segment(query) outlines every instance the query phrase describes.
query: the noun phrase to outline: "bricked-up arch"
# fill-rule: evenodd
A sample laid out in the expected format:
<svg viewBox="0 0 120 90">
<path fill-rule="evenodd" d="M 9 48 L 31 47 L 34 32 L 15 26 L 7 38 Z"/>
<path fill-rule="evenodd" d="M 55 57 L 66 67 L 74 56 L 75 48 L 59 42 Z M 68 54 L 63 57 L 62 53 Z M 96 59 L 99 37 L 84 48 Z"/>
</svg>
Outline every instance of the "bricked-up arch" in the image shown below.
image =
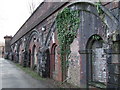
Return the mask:
<svg viewBox="0 0 120 90">
<path fill-rule="evenodd" d="M 37 36 L 37 41 L 40 42 L 40 36 L 38 31 L 37 30 L 33 30 L 33 32 L 32 30 L 28 36 L 28 39 L 26 43 L 26 50 L 29 50 L 29 46 L 31 41 L 33 37 L 33 36 Z"/>
<path fill-rule="evenodd" d="M 55 57 L 55 51 L 57 46 L 55 42 L 52 46 L 51 51 L 51 56 L 50 60 L 51 58 L 50 62 L 50 66 L 51 68 L 50 72 L 51 78 L 56 79 L 55 76 L 56 78 L 55 71 L 55 59 L 56 55 Z"/>
<path fill-rule="evenodd" d="M 17 56 L 19 57 L 17 58 L 19 63 L 22 61 L 21 54 L 22 56 L 22 39 L 20 39 L 17 44 L 17 53 L 18 55 Z"/>
<path fill-rule="evenodd" d="M 43 21 L 46 25 L 47 27 L 46 21 L 47 23 L 49 22 L 48 18 L 52 16 L 54 17 L 57 11 L 58 13 L 59 11 L 59 10 L 65 7 L 71 7 L 69 8 L 76 10 L 74 9 L 79 9 L 81 11 L 80 14 L 81 21 L 79 30 L 78 31 L 78 35 L 80 51 L 83 49 L 84 50 L 86 50 L 86 47 L 88 39 L 93 35 L 96 34 L 100 36 L 104 39 L 107 38 L 106 35 L 106 30 L 110 32 L 114 32 L 112 31 L 117 30 L 118 25 L 118 21 L 105 7 L 101 6 L 99 7 L 104 11 L 105 17 L 105 19 L 101 19 L 101 18 L 98 14 L 95 4 L 96 3 L 91 3 L 87 1 L 89 0 L 83 0 L 86 2 L 81 2 L 81 0 L 78 1 L 80 2 L 71 3 L 67 2 L 59 3 L 61 2 L 51 3 L 45 2 L 41 4 L 38 8 L 30 17 L 21 27 L 18 32 L 14 35 L 14 37 L 11 42 L 11 45 L 14 45 L 18 40 L 24 36 L 26 36 L 26 38 L 28 38 L 26 42 L 27 44 L 25 48 L 26 48 L 26 52 L 27 51 L 31 50 L 32 53 L 32 49 L 29 48 L 31 41 L 33 37 L 34 36 L 38 35 L 37 31 L 35 30 L 32 31 L 33 28 L 42 28 L 43 24 L 42 25 Z M 80 52 L 81 59 L 80 63 L 81 67 L 80 76 L 81 80 L 78 81 L 80 81 L 80 85 L 81 89 L 83 87 L 84 89 L 84 85 L 86 85 L 86 52 L 81 52 L 84 53 L 85 53 L 83 56 Z M 48 49 L 52 34 L 53 31 L 55 31 L 55 25 L 53 22 L 53 26 L 49 29 L 51 30 L 45 30 L 48 31 L 47 37 L 45 41 L 45 45 L 42 48 Z M 93 28 L 95 24 L 99 26 L 96 27 L 103 27 L 99 30 L 93 29 Z M 61 75 L 58 75 L 59 78 L 62 78 Z M 31 46 L 32 47 L 34 44 L 31 45 Z M 112 7 L 112 5 L 109 6 Z M 95 23 L 92 22 L 96 21 L 95 22 Z M 53 18 L 52 20 L 54 21 Z M 38 46 L 37 44 L 36 46 Z M 104 21 L 105 20 L 107 21 Z M 37 26 L 39 27 L 36 27 Z"/>
<path fill-rule="evenodd" d="M 78 35 L 77 35 L 79 39 L 79 43 L 81 59 L 82 59 L 80 63 L 81 64 L 81 68 L 80 73 L 81 73 L 80 77 L 81 79 L 80 81 L 81 87 L 87 87 L 87 78 L 86 74 L 87 75 L 86 71 L 87 63 L 86 65 L 87 61 L 86 63 L 87 60 L 85 56 L 87 54 L 86 49 L 87 42 L 90 37 L 95 34 L 97 34 L 103 38 L 105 40 L 106 38 L 106 41 L 108 37 L 107 32 L 110 36 L 110 33 L 112 33 L 117 30 L 118 30 L 118 21 L 110 11 L 104 7 L 105 6 L 100 5 L 100 9 L 104 10 L 103 11 L 103 13 L 105 17 L 103 19 L 98 13 L 97 8 L 95 4 L 96 3 L 86 2 L 74 2 L 76 3 L 71 3 L 66 6 L 67 7 L 71 8 L 73 10 L 80 10 L 80 18 L 81 22 L 80 23 L 80 27 L 78 31 Z M 91 22 L 88 22 L 89 21 Z"/>
<path fill-rule="evenodd" d="M 87 56 L 86 54 L 87 58 L 86 65 L 87 66 L 86 71 L 87 69 L 87 81 L 88 87 L 90 86 L 94 86 L 100 88 L 105 88 L 107 85 L 107 60 L 106 55 L 104 51 L 104 49 L 105 49 L 103 44 L 104 42 L 103 40 L 99 35 L 95 34 L 96 35 L 92 35 L 88 40 L 86 48 Z M 97 86 L 98 85 L 100 86 Z"/>
<path fill-rule="evenodd" d="M 31 61 L 33 70 L 37 70 L 38 59 L 37 58 L 37 49 L 36 45 L 33 45 L 32 50 L 32 63 Z"/>
<path fill-rule="evenodd" d="M 31 65 L 31 50 L 29 48 L 28 55 L 28 61 L 27 66 L 30 67 Z"/>
<path fill-rule="evenodd" d="M 70 9 L 75 9 L 74 6 L 81 5 L 81 8 L 80 6 L 79 10 L 84 11 L 90 12 L 99 17 L 99 15 L 97 11 L 96 13 L 97 8 L 96 7 L 96 3 L 94 2 L 92 2 L 88 0 L 84 0 L 84 2 L 78 1 L 80 2 L 73 2 L 67 5 L 66 7 L 72 7 L 72 6 L 74 7 Z M 109 23 L 109 21 L 105 21 L 102 19 L 103 22 L 107 25 L 109 29 L 116 30 L 118 30 L 119 26 L 118 22 L 119 22 L 115 16 L 105 7 L 101 5 L 100 4 L 100 8 L 111 22 L 112 22 L 113 25 L 111 26 Z M 82 4 L 86 5 L 86 7 L 82 7 L 83 5 Z M 90 6 L 92 6 L 91 10 L 90 8 L 89 5 Z M 78 9 L 77 7 L 76 9 Z M 88 5 L 87 6 L 87 4 L 88 4 Z M 95 11 L 95 9 L 96 9 L 96 10 Z"/>
<path fill-rule="evenodd" d="M 81 86 L 84 85 L 86 85 L 83 87 L 87 87 L 87 82 L 88 84 L 87 78 L 87 74 L 88 76 L 87 71 L 87 59 L 86 54 L 87 56 L 86 47 L 87 43 L 89 39 L 91 36 L 96 34 L 103 38 L 104 40 L 107 39 L 107 34 L 106 30 L 108 29 L 107 25 L 102 21 L 100 17 L 90 12 L 89 13 L 86 9 L 86 11 L 81 11 L 80 14 L 80 18 L 81 22 L 80 23 L 80 27 L 78 31 L 79 44 L 80 54 L 81 59 L 80 62 L 81 67 L 80 70 L 81 68 L 80 73 L 81 73 L 80 76 L 80 80 L 81 78 L 80 82 Z M 97 9 L 93 8 L 94 9 L 93 11 Z M 85 6 L 87 7 L 86 4 Z M 89 8 L 90 10 L 90 5 Z M 84 8 L 84 5 L 83 6 Z M 97 11 L 96 12 L 97 14 Z M 91 22 L 88 22 L 89 21 Z"/>
<path fill-rule="evenodd" d="M 30 67 L 31 66 L 32 69 L 33 67 L 34 62 L 33 64 L 34 58 L 33 53 L 34 55 L 34 50 L 38 50 L 37 51 L 37 53 L 40 46 L 40 41 L 39 32 L 35 30 L 31 31 L 33 32 L 29 32 L 31 33 L 29 34 L 26 46 L 26 50 L 28 53 L 29 57 L 27 59 L 27 65 Z M 34 49 L 34 48 L 35 48 L 36 49 Z M 30 64 L 31 64 L 32 65 L 30 65 Z"/>
<path fill-rule="evenodd" d="M 44 68 L 43 73 L 43 77 L 47 78 L 48 77 L 49 79 L 50 75 L 50 53 L 48 48 L 47 51 L 46 49 L 44 56 L 45 54 L 44 59 L 45 59 L 44 62 L 45 67 Z"/>
<path fill-rule="evenodd" d="M 102 26 L 101 27 L 99 31 L 97 30 L 93 30 L 88 34 L 86 29 L 88 28 L 85 29 L 86 31 L 85 35 L 83 35 L 79 34 L 85 32 L 80 29 L 83 28 L 82 24 L 83 26 L 84 22 L 82 22 L 80 23 L 80 27 L 78 33 L 78 35 L 82 35 L 78 37 L 81 39 L 82 39 L 84 40 L 79 40 L 79 43 L 83 43 L 84 44 L 79 46 L 84 46 L 79 48 L 82 49 L 86 50 L 86 47 L 85 47 L 90 36 L 94 34 L 99 34 L 101 37 L 106 38 L 107 38 L 107 34 L 106 36 L 107 31 L 112 32 L 113 32 L 113 31 L 118 29 L 118 21 L 110 11 L 103 6 L 100 6 L 100 7 L 103 11 L 104 13 L 103 14 L 105 15 L 105 19 L 103 19 L 99 16 L 96 5 L 94 4 L 96 3 L 86 2 L 75 2 L 73 3 L 74 2 L 70 3 L 64 7 L 68 7 L 72 9 L 73 10 L 79 10 L 81 11 L 80 14 L 80 20 L 82 20 L 82 18 L 84 19 L 85 17 L 81 17 L 82 16 L 81 14 L 86 13 L 85 16 L 86 14 L 89 15 L 91 14 L 90 20 L 93 19 L 93 23 L 94 22 L 94 19 L 93 18 L 97 19 L 99 19 L 95 21 L 97 22 L 98 21 L 98 23 L 94 23 L 95 24 L 90 27 L 93 28 L 91 27 L 95 27 L 96 24 L 98 24 L 97 28 L 98 27 Z M 82 84 L 84 83 L 85 85 L 86 81 L 86 72 L 85 68 L 86 70 L 86 66 L 85 63 L 87 62 L 82 61 L 81 64 L 83 63 L 81 72 L 84 74 L 81 76 L 80 77 L 84 80 L 81 80 Z M 83 55 L 82 58 L 84 58 L 86 60 Z M 112 24 L 108 23 L 111 22 L 112 22 Z M 83 75 L 85 78 L 82 78 Z M 87 23 L 89 21 L 88 19 Z M 89 0 L 84 0 L 87 1 Z M 88 26 L 84 26 L 85 27 L 86 27 Z M 84 37 L 85 39 L 82 38 Z M 105 20 L 106 18 L 106 22 Z M 88 29 L 90 30 L 90 28 Z M 62 10 L 61 11 L 62 13 Z"/>
</svg>

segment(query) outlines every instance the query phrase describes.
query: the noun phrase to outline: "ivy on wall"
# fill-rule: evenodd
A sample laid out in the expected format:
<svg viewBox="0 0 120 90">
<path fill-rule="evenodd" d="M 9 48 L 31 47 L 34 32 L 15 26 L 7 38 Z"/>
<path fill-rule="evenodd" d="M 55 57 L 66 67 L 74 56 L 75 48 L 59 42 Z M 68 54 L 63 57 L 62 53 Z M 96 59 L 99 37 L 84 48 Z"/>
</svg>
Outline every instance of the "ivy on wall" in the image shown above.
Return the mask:
<svg viewBox="0 0 120 90">
<path fill-rule="evenodd" d="M 97 1 L 95 5 L 98 13 L 100 15 L 104 13 L 102 9 L 99 7 L 102 5 L 100 1 L 98 3 Z"/>
<path fill-rule="evenodd" d="M 67 58 L 71 51 L 70 50 L 70 45 L 73 41 L 77 34 L 77 29 L 78 31 L 80 21 L 79 14 L 79 10 L 72 10 L 69 8 L 65 8 L 62 12 L 58 13 L 58 15 L 56 19 L 57 34 L 58 39 L 60 47 L 60 53 L 63 67 L 64 66 L 66 66 L 65 62 L 67 59 Z"/>
<path fill-rule="evenodd" d="M 97 35 L 93 35 L 92 38 L 94 40 L 99 40 L 100 38 L 101 37 Z"/>
</svg>

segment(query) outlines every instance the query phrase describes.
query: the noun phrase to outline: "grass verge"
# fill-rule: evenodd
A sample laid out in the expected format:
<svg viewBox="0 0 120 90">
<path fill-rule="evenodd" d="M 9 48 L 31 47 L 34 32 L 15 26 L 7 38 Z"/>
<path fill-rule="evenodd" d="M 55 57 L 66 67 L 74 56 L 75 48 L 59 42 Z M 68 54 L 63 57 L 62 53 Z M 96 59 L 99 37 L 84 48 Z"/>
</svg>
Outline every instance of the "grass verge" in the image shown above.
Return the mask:
<svg viewBox="0 0 120 90">
<path fill-rule="evenodd" d="M 45 80 L 45 78 L 40 77 L 37 72 L 34 71 L 28 67 L 24 67 L 19 64 L 14 64 L 28 74 L 34 78 L 38 80 Z"/>
<path fill-rule="evenodd" d="M 76 86 L 75 86 L 65 82 L 65 83 L 60 82 L 53 80 L 52 80 L 48 78 L 43 78 L 38 75 L 37 72 L 34 71 L 28 67 L 24 67 L 17 63 L 15 63 L 16 66 L 21 69 L 26 73 L 33 77 L 34 78 L 38 80 L 42 80 L 46 82 L 55 86 L 57 87 L 55 88 L 80 88 Z"/>
</svg>

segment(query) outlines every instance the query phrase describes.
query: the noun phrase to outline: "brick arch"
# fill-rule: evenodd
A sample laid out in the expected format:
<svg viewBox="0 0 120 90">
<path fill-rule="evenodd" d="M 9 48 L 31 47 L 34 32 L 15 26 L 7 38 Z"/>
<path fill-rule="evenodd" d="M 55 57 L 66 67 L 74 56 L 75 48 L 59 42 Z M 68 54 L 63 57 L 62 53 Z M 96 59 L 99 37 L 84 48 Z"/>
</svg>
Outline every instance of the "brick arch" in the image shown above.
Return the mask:
<svg viewBox="0 0 120 90">
<path fill-rule="evenodd" d="M 17 57 L 19 64 L 21 60 L 22 62 L 22 58 L 20 57 L 22 53 L 21 54 L 22 50 L 22 46 L 21 48 L 22 44 L 22 39 L 20 39 L 17 44 L 17 48 L 18 58 Z"/>
<path fill-rule="evenodd" d="M 94 31 L 96 30 L 91 28 L 92 31 L 87 33 L 85 33 L 83 32 L 85 31 L 82 31 L 80 32 L 82 25 L 81 26 L 78 31 L 79 43 L 83 43 L 81 44 L 79 44 L 79 46 L 82 52 L 82 50 L 83 48 L 83 51 L 86 50 L 87 45 L 86 47 L 87 43 L 88 44 L 87 40 L 88 42 L 90 38 L 91 39 L 91 34 L 92 35 L 96 34 L 97 35 L 101 37 L 102 37 L 101 40 L 105 40 L 105 38 L 108 38 L 106 34 L 107 29 L 108 30 L 112 32 L 113 31 L 118 29 L 118 21 L 112 14 L 109 10 L 102 6 L 99 7 L 103 10 L 103 11 L 106 17 L 113 22 L 113 26 L 115 27 L 111 27 L 111 25 L 107 22 L 102 19 L 99 15 L 97 11 L 97 9 L 95 5 L 95 3 L 87 2 L 74 2 L 76 3 L 72 3 L 66 6 L 66 7 L 70 8 L 74 10 L 79 10 L 83 12 L 83 13 L 87 13 L 85 15 L 87 14 L 93 16 L 100 25 L 96 27 L 99 29 L 100 28 L 98 27 L 103 27 L 101 28 L 100 29 L 101 30 L 96 31 L 98 30 Z M 81 74 L 80 79 L 81 79 L 80 84 L 86 85 L 82 87 L 86 87 L 87 84 L 85 83 L 88 83 L 86 77 L 87 79 L 86 66 L 89 65 L 85 63 L 87 63 L 86 61 L 86 57 L 85 57 L 86 53 L 86 52 L 87 51 L 83 52 L 81 53 L 80 51 L 80 54 L 85 54 L 85 55 L 82 55 L 81 56 L 81 63 L 79 64 L 81 64 L 80 68 L 81 66 L 80 74 L 81 72 L 80 76 Z M 86 31 L 87 32 L 87 30 L 89 30 L 88 28 L 84 28 Z M 93 41 L 91 40 L 90 40 L 89 44 L 90 42 L 94 42 L 94 39 Z M 79 34 L 82 32 L 84 35 Z M 101 26 L 105 26 L 105 29 L 104 27 Z M 59 11 L 62 12 L 62 11 L 63 10 Z M 101 32 L 98 31 L 102 30 L 101 31 Z M 85 18 L 84 16 L 83 18 Z M 86 6 L 83 6 L 84 5 Z M 84 25 L 84 22 L 83 23 Z"/>
<path fill-rule="evenodd" d="M 27 66 L 30 67 L 31 67 L 31 50 L 29 48 L 28 53 L 28 62 Z"/>
<path fill-rule="evenodd" d="M 50 43 L 53 31 L 54 33 L 56 29 L 55 23 L 55 19 L 53 22 L 47 35 L 47 37 L 45 41 L 44 46 L 48 47 Z"/>
<path fill-rule="evenodd" d="M 56 43 L 53 43 L 51 49 L 51 53 L 52 55 L 54 48 L 58 45 Z"/>
<path fill-rule="evenodd" d="M 27 52 L 29 49 L 30 43 L 33 37 L 36 36 L 38 40 L 39 39 L 40 40 L 39 32 L 37 30 L 33 30 L 32 33 L 31 31 L 28 37 L 28 39 L 26 43 L 26 48 Z M 40 41 L 39 40 L 39 42 L 40 42 Z"/>
<path fill-rule="evenodd" d="M 45 58 L 45 69 L 44 67 L 45 71 L 43 73 L 43 77 L 48 78 L 50 77 L 50 52 L 48 48 L 47 50 L 46 48 L 45 52 L 44 56 L 45 54 L 44 60 Z"/>
<path fill-rule="evenodd" d="M 32 51 L 31 52 L 32 54 L 31 65 L 34 71 L 36 69 L 38 61 L 37 56 L 37 51 L 38 53 L 37 48 L 35 44 L 32 46 Z"/>
<path fill-rule="evenodd" d="M 103 39 L 100 35 L 96 34 L 92 35 L 91 35 L 88 40 L 86 45 L 86 49 L 91 49 L 93 47 L 91 47 L 94 42 L 97 41 L 92 37 L 95 36 L 99 37 L 99 40 L 103 40 Z"/>
<path fill-rule="evenodd" d="M 103 45 L 104 41 L 102 37 L 99 35 L 95 34 L 93 35 L 88 39 L 86 47 L 86 54 L 87 52 L 86 59 L 86 69 L 87 79 L 87 83 L 88 87 L 91 86 L 93 86 L 93 82 L 94 84 L 94 85 L 101 83 L 104 85 L 106 85 L 103 83 L 106 83 L 107 78 L 103 80 L 104 79 L 100 79 L 103 81 L 99 81 L 98 75 L 99 77 L 98 72 L 102 74 L 102 75 L 105 73 L 99 71 L 102 71 L 102 69 L 103 68 L 105 68 L 105 72 L 107 77 L 107 68 L 105 67 L 107 67 L 107 57 L 104 61 L 105 61 L 106 61 L 106 62 L 104 62 L 102 61 L 104 60 L 100 58 L 97 56 L 103 55 L 100 53 L 104 53 L 104 48 L 103 48 L 104 46 Z M 104 63 L 104 65 L 103 64 L 97 64 L 99 63 L 101 62 Z M 95 36 L 99 38 L 97 39 L 93 38 L 96 37 Z M 104 66 L 102 68 L 100 66 L 102 65 Z M 96 64 L 93 63 L 98 63 Z M 97 57 L 99 58 L 96 58 Z"/>
<path fill-rule="evenodd" d="M 29 60 L 28 60 L 30 64 L 31 68 L 33 68 L 33 66 L 34 62 L 33 64 L 34 58 L 34 49 L 35 51 L 36 49 L 37 53 L 39 48 L 36 43 L 30 42 L 29 46 L 28 50 L 29 48 L 28 52 L 29 50 L 28 55 L 29 53 Z"/>
<path fill-rule="evenodd" d="M 113 23 L 114 28 L 110 27 L 109 23 L 108 23 L 105 21 L 101 19 L 103 23 L 104 22 L 109 28 L 110 30 L 112 28 L 114 30 L 118 30 L 119 26 L 118 22 L 119 22 L 114 16 L 108 9 L 101 5 L 100 4 L 100 8 L 109 19 L 111 19 L 111 20 Z M 72 3 L 67 5 L 66 7 L 70 7 L 74 5 L 80 4 L 83 5 L 81 4 L 86 4 L 91 5 L 94 9 L 95 7 L 96 11 L 92 10 L 89 10 L 89 7 L 88 9 L 86 8 L 79 8 L 79 10 L 83 11 L 87 11 L 92 13 L 100 18 L 100 16 L 99 16 L 97 11 L 96 4 L 95 2 L 87 1 L 89 0 L 84 0 L 84 2 L 80 1 L 82 2 L 78 1 L 80 2 L 72 2 Z"/>
<path fill-rule="evenodd" d="M 34 46 L 37 51 L 38 54 L 38 50 L 40 46 L 40 41 L 37 40 L 41 39 L 39 37 L 39 32 L 35 30 L 31 32 L 29 36 L 29 40 L 28 38 L 26 49 L 28 52 L 29 57 L 28 58 L 28 66 L 32 68 L 33 68 L 33 63 L 34 65 L 33 60 L 34 62 L 34 55 L 33 57 L 34 52 L 33 47 L 34 49 Z M 38 59 L 38 58 L 37 57 L 37 59 Z"/>
<path fill-rule="evenodd" d="M 72 6 L 76 6 L 81 4 L 82 5 L 86 4 L 86 6 L 88 6 L 88 8 L 86 7 L 87 8 L 79 8 L 80 12 L 81 11 L 84 11 L 89 12 L 93 14 L 99 18 L 100 18 L 103 23 L 109 28 L 109 31 L 110 29 L 112 33 L 113 30 L 118 30 L 119 28 L 119 23 L 118 25 L 119 21 L 118 22 L 117 18 L 115 18 L 115 17 L 108 9 L 101 5 L 100 4 L 100 8 L 104 13 L 108 19 L 112 22 L 113 22 L 112 25 L 113 23 L 112 27 L 109 23 L 110 22 L 107 22 L 102 19 L 101 18 L 98 13 L 97 11 L 96 4 L 96 3 L 91 1 L 85 0 L 83 1 L 85 2 L 81 1 L 77 2 L 72 2 L 64 7 L 60 12 L 62 12 L 64 8 L 68 7 L 69 8 L 74 9 L 72 10 L 77 10 L 78 8 L 71 8 Z M 91 6 L 93 6 L 91 7 L 95 9 L 93 10 L 94 9 L 89 9 L 89 4 Z M 83 6 L 78 6 L 81 7 Z"/>
<path fill-rule="evenodd" d="M 55 49 L 57 46 L 56 42 L 55 44 L 54 42 L 51 48 L 51 53 L 50 58 L 51 56 L 50 61 L 51 59 L 50 64 L 50 69 L 51 67 L 50 72 L 50 77 L 53 78 L 54 78 L 53 75 L 53 73 L 55 69 Z"/>
<path fill-rule="evenodd" d="M 22 39 L 20 39 L 17 44 L 17 52 L 19 52 L 20 45 L 22 44 Z"/>
<path fill-rule="evenodd" d="M 19 63 L 22 64 L 22 44 L 20 44 L 19 49 Z"/>
</svg>

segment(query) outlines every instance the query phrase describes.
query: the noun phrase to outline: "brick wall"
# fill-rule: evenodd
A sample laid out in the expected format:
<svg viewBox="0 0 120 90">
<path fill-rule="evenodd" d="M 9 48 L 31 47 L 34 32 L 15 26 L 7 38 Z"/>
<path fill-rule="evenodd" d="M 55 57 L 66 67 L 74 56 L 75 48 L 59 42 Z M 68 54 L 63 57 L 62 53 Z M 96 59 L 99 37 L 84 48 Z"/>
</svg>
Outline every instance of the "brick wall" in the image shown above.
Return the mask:
<svg viewBox="0 0 120 90">
<path fill-rule="evenodd" d="M 72 85 L 80 86 L 80 54 L 78 53 L 79 49 L 79 45 L 78 38 L 75 38 L 73 42 L 70 46 L 71 53 L 70 54 L 68 60 L 69 63 L 67 77 L 68 75 L 67 79 L 68 78 L 67 82 L 70 83 L 74 84 Z"/>
</svg>

